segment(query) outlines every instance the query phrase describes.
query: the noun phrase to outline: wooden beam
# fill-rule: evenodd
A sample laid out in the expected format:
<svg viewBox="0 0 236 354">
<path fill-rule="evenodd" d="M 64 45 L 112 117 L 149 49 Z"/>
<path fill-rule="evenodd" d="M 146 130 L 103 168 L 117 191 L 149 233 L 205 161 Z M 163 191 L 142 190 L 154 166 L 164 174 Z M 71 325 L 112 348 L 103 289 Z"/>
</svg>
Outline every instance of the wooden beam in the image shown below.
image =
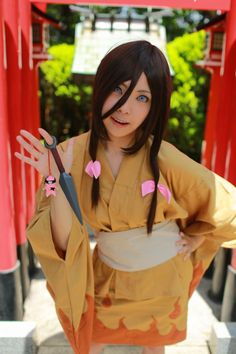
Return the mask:
<svg viewBox="0 0 236 354">
<path fill-rule="evenodd" d="M 91 0 L 81 0 L 83 1 L 73 0 L 30 0 L 31 2 L 38 3 L 72 4 L 89 5 L 123 6 L 123 5 L 127 6 L 140 7 L 149 7 L 149 6 L 158 8 L 162 7 L 173 8 L 192 9 L 197 10 L 217 10 L 230 11 L 231 0 Z"/>
</svg>

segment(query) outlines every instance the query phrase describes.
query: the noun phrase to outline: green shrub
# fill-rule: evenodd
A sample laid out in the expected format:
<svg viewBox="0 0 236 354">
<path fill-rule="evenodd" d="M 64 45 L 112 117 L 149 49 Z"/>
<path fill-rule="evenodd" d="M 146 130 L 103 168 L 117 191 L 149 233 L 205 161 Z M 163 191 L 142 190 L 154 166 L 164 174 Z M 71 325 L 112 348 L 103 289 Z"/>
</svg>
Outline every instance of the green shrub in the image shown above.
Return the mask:
<svg viewBox="0 0 236 354">
<path fill-rule="evenodd" d="M 42 74 L 41 75 L 41 110 L 42 126 L 53 134 L 57 136 L 59 140 L 63 140 L 68 137 L 76 135 L 85 130 L 88 129 L 88 118 L 90 110 L 92 88 L 87 85 L 82 85 L 78 86 L 74 83 L 71 71 L 72 64 L 74 53 L 74 45 L 64 44 L 55 45 L 49 48 L 48 52 L 51 57 L 51 60 L 43 62 L 40 66 Z"/>
<path fill-rule="evenodd" d="M 172 67 L 174 71 L 173 84 L 174 87 L 171 102 L 171 110 L 167 135 L 167 140 L 175 145 L 184 152 L 196 160 L 200 161 L 201 147 L 206 111 L 209 79 L 206 72 L 196 67 L 195 63 L 203 58 L 205 42 L 205 32 L 201 31 L 194 33 L 184 35 L 175 39 L 167 45 L 168 56 Z"/>
</svg>

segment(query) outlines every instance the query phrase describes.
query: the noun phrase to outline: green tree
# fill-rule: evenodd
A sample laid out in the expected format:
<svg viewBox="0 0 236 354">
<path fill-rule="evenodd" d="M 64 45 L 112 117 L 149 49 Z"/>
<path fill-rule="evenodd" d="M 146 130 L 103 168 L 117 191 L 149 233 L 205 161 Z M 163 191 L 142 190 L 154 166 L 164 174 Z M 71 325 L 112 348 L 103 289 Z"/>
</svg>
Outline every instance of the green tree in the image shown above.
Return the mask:
<svg viewBox="0 0 236 354">
<path fill-rule="evenodd" d="M 91 87 L 87 85 L 81 85 L 78 87 L 73 81 L 73 77 L 71 71 L 72 62 L 74 53 L 74 45 L 61 44 L 50 47 L 48 51 L 52 58 L 52 60 L 41 63 L 41 110 L 42 126 L 53 134 L 59 137 L 59 140 L 63 140 L 69 136 L 76 135 L 88 129 L 89 124 L 88 119 L 91 109 L 90 105 L 91 99 Z"/>
<path fill-rule="evenodd" d="M 174 72 L 173 84 L 174 88 L 171 101 L 171 110 L 167 135 L 167 139 L 197 161 L 200 161 L 201 146 L 206 110 L 209 82 L 209 78 L 206 72 L 196 67 L 195 63 L 203 57 L 205 42 L 205 32 L 202 31 L 191 34 L 186 34 L 183 36 L 175 39 L 167 45 L 167 50 L 169 59 Z"/>
<path fill-rule="evenodd" d="M 50 26 L 50 44 L 53 45 L 61 43 L 73 44 L 74 42 L 75 27 L 77 23 L 81 21 L 81 16 L 79 12 L 71 11 L 68 5 L 49 4 L 48 6 L 47 4 L 47 13 L 51 16 L 60 21 L 62 25 L 62 29 L 55 28 L 52 26 Z"/>
</svg>

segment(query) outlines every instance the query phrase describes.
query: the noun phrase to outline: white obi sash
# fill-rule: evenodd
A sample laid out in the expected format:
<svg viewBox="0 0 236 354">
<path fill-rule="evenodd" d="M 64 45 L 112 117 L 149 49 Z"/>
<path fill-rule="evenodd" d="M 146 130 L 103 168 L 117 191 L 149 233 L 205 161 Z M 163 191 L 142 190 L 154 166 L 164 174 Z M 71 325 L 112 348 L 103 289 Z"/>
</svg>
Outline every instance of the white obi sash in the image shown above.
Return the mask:
<svg viewBox="0 0 236 354">
<path fill-rule="evenodd" d="M 146 227 L 131 229 L 126 231 L 116 232 L 99 232 L 95 237 L 97 242 L 99 258 L 111 268 L 123 271 L 129 271 L 129 272 L 142 270 L 150 268 L 165 262 L 170 259 L 176 256 L 178 252 L 179 246 L 176 245 L 176 241 L 180 239 L 179 228 L 175 221 L 168 221 L 153 225 L 153 232 L 148 236 L 146 231 Z"/>
</svg>

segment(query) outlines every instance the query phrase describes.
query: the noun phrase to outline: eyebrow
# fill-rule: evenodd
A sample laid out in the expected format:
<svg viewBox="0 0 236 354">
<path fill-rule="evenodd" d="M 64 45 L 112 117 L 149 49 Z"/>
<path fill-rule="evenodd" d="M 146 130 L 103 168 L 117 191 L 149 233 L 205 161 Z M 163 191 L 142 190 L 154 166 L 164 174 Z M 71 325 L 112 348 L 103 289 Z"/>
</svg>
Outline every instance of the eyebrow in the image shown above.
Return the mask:
<svg viewBox="0 0 236 354">
<path fill-rule="evenodd" d="M 151 94 L 151 92 L 147 90 L 140 90 L 136 91 L 140 93 L 141 92 L 143 92 Z"/>
<path fill-rule="evenodd" d="M 149 93 L 151 96 L 151 92 L 147 90 L 139 89 L 141 90 L 137 90 L 137 92 L 141 93 L 142 92 Z M 129 86 L 124 83 L 120 84 L 125 87 L 127 89 Z"/>
</svg>

